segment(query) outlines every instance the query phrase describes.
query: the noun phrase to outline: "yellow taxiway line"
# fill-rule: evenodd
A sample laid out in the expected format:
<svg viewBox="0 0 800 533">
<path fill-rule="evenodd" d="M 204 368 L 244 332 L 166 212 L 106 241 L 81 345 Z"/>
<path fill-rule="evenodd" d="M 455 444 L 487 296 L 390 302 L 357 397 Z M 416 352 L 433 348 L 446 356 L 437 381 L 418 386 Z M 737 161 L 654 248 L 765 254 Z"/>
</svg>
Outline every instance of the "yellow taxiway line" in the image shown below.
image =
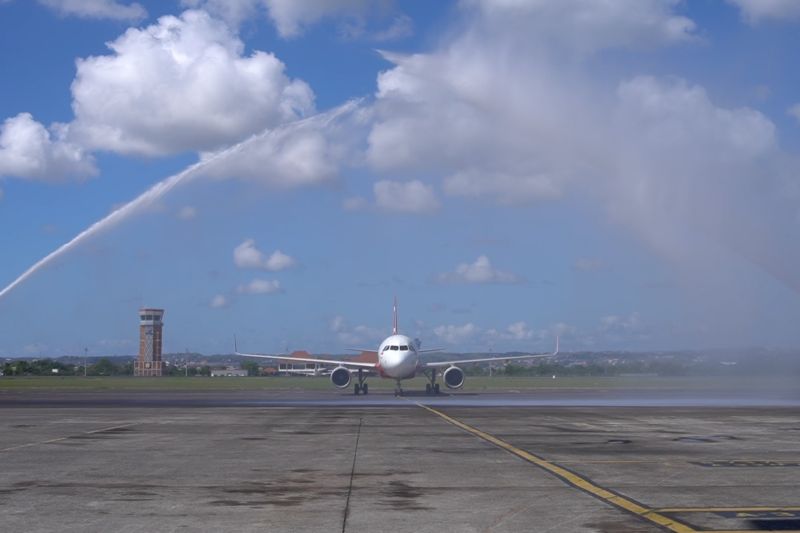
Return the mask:
<svg viewBox="0 0 800 533">
<path fill-rule="evenodd" d="M 502 449 L 554 475 L 569 485 L 589 494 L 613 506 L 633 514 L 666 530 L 678 533 L 734 533 L 720 530 L 701 530 L 669 517 L 662 513 L 733 511 L 745 512 L 770 511 L 789 511 L 800 510 L 796 507 L 689 508 L 649 508 L 625 496 L 606 489 L 596 484 L 589 479 L 534 454 L 516 447 L 505 441 L 456 419 L 436 409 L 417 402 L 418 406 L 438 416 L 453 425 Z M 736 530 L 736 533 L 749 533 L 745 530 Z"/>
<path fill-rule="evenodd" d="M 76 435 L 70 435 L 46 440 L 33 442 L 0 449 L 0 452 L 4 452 L 16 450 L 39 445 L 53 443 L 63 441 L 75 437 Z M 139 423 L 129 423 L 127 424 L 117 425 L 98 429 L 85 432 L 78 434 L 78 436 L 84 435 L 88 435 L 110 431 L 127 427 L 138 424 Z"/>
</svg>

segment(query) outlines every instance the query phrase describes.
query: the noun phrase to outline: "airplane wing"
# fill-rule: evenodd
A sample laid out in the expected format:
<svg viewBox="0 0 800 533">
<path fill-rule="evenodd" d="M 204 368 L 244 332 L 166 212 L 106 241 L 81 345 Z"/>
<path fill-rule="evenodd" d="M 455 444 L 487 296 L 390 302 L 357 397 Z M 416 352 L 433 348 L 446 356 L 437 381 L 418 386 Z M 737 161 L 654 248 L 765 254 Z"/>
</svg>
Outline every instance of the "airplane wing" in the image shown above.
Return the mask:
<svg viewBox="0 0 800 533">
<path fill-rule="evenodd" d="M 444 350 L 444 348 L 433 348 L 429 349 L 423 349 L 417 350 L 418 353 L 422 353 L 439 352 Z"/>
<path fill-rule="evenodd" d="M 344 348 L 348 351 L 363 352 L 369 353 L 373 353 L 377 354 L 378 352 L 379 351 L 373 349 L 355 348 Z"/>
<path fill-rule="evenodd" d="M 528 354 L 516 356 L 480 358 L 446 361 L 426 362 L 422 364 L 423 368 L 436 368 L 460 364 L 484 362 L 494 362 L 514 360 L 519 360 L 539 358 L 553 357 L 557 355 L 559 351 L 559 340 L 557 336 L 556 341 L 556 346 L 553 353 L 545 354 Z"/>
<path fill-rule="evenodd" d="M 274 360 L 280 360 L 292 362 L 306 362 L 324 364 L 338 365 L 347 367 L 366 368 L 374 369 L 378 363 L 353 362 L 342 360 L 332 360 L 313 358 L 296 357 L 288 355 L 254 354 L 237 352 L 236 350 L 235 355 L 249 357 L 264 358 Z"/>
<path fill-rule="evenodd" d="M 290 355 L 257 354 L 245 353 L 239 352 L 236 339 L 234 336 L 234 351 L 235 355 L 249 357 L 298 362 L 307 362 L 323 364 L 328 364 L 349 367 L 374 369 L 378 363 L 353 362 L 338 360 L 330 360 L 314 358 L 295 357 Z"/>
</svg>

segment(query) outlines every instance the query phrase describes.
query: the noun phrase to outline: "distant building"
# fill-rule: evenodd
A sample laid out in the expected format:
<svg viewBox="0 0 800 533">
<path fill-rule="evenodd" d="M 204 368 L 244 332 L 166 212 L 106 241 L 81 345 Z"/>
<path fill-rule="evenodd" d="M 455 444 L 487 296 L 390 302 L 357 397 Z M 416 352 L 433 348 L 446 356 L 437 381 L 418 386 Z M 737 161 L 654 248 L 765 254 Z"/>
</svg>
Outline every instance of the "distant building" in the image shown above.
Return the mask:
<svg viewBox="0 0 800 533">
<path fill-rule="evenodd" d="M 227 369 L 215 369 L 211 370 L 210 377 L 248 377 L 248 371 L 243 369 L 225 368 Z"/>
<path fill-rule="evenodd" d="M 278 374 L 289 375 L 318 375 L 324 372 L 322 367 L 317 363 L 298 361 L 296 362 L 281 360 L 278 365 Z M 311 354 L 305 351 L 296 351 L 289 355 L 292 357 L 311 358 Z"/>
<path fill-rule="evenodd" d="M 134 376 L 162 376 L 164 365 L 162 359 L 162 344 L 163 322 L 164 309 L 143 308 L 139 310 L 140 326 L 140 334 L 139 353 L 134 365 Z"/>
<path fill-rule="evenodd" d="M 346 360 L 349 362 L 374 363 L 378 363 L 378 353 L 371 351 L 362 351 L 357 355 Z"/>
</svg>

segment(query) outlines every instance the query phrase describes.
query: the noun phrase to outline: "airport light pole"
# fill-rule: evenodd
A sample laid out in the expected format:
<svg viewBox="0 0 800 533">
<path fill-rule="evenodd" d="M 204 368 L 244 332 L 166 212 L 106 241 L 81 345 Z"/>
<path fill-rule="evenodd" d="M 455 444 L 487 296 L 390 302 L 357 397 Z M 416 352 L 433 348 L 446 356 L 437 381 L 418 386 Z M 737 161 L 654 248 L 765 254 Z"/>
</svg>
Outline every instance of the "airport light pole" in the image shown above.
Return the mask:
<svg viewBox="0 0 800 533">
<path fill-rule="evenodd" d="M 87 377 L 88 375 L 87 369 L 88 365 L 88 347 L 84 347 L 84 377 Z"/>
</svg>

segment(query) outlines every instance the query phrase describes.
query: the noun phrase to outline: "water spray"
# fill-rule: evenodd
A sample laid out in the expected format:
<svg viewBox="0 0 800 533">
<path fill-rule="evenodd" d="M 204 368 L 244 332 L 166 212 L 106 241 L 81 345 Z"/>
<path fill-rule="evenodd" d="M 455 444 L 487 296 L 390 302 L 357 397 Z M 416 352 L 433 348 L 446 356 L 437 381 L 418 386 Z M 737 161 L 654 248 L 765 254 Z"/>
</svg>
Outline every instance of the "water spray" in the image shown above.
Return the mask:
<svg viewBox="0 0 800 533">
<path fill-rule="evenodd" d="M 358 101 L 352 101 L 323 114 L 311 116 L 274 130 L 266 130 L 250 137 L 228 148 L 207 156 L 183 170 L 157 183 L 136 198 L 116 209 L 78 234 L 72 239 L 44 257 L 29 268 L 8 285 L 0 291 L 0 299 L 39 270 L 89 238 L 123 221 L 141 209 L 150 205 L 176 187 L 194 178 L 202 175 L 199 171 L 211 164 L 232 155 L 258 141 L 280 132 L 290 131 L 318 121 L 318 127 L 322 128 L 340 116 L 358 107 Z"/>
</svg>

